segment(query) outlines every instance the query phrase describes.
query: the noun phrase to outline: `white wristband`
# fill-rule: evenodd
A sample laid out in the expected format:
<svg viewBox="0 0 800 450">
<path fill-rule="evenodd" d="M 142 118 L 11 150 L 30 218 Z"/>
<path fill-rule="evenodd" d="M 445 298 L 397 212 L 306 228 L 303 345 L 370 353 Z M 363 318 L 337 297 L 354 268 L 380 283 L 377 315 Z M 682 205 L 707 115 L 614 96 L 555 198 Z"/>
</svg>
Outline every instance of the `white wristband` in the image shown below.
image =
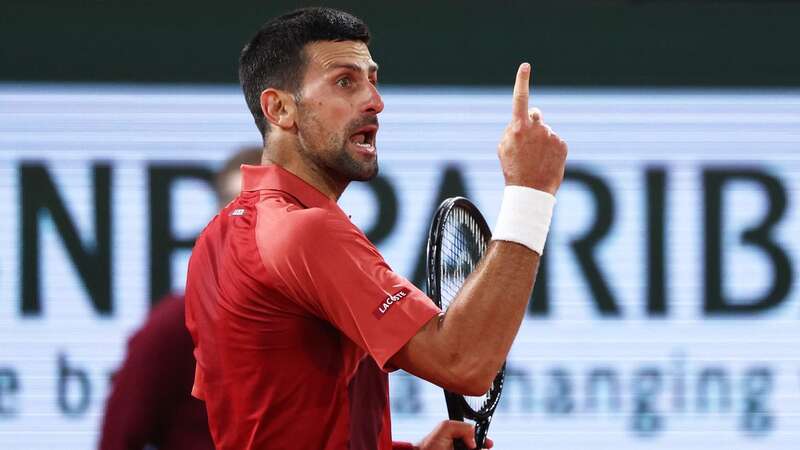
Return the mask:
<svg viewBox="0 0 800 450">
<path fill-rule="evenodd" d="M 549 228 L 556 199 L 552 194 L 523 186 L 505 186 L 501 206 L 494 232 L 492 236 L 493 240 L 509 241 L 518 243 L 527 247 L 541 255 L 544 247 Z"/>
</svg>

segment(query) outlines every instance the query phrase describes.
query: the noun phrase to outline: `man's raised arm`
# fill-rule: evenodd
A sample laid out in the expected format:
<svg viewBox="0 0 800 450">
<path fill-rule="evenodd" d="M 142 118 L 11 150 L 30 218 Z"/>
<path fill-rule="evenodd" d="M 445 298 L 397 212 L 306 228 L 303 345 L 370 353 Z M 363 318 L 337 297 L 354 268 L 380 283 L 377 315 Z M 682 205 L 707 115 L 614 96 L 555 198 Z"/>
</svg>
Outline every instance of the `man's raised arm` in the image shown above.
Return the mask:
<svg viewBox="0 0 800 450">
<path fill-rule="evenodd" d="M 555 195 L 563 179 L 567 145 L 542 120 L 541 113 L 537 108 L 528 109 L 531 66 L 526 62 L 518 68 L 513 95 L 512 119 L 506 128 L 498 146 L 498 153 L 506 185 L 500 214 L 493 238 L 480 264 L 468 278 L 446 313 L 428 321 L 390 361 L 392 365 L 453 391 L 469 395 L 479 395 L 485 393 L 505 360 L 524 317 L 538 267 L 541 251 L 548 228 Z"/>
</svg>

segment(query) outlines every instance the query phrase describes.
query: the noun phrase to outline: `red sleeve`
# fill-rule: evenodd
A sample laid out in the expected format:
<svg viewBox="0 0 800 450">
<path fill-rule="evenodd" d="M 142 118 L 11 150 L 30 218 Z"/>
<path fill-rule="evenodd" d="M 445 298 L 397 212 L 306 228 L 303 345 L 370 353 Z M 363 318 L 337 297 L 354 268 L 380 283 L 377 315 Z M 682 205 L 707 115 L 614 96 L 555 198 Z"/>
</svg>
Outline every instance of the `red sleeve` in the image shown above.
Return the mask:
<svg viewBox="0 0 800 450">
<path fill-rule="evenodd" d="M 415 448 L 413 444 L 405 442 L 401 442 L 396 441 L 392 442 L 392 450 L 415 450 Z"/>
<path fill-rule="evenodd" d="M 372 356 L 379 366 L 385 370 L 387 361 L 418 331 L 421 326 L 441 312 L 429 298 L 405 278 L 393 272 L 370 241 L 344 216 L 338 212 L 319 209 L 307 209 L 293 212 L 280 229 L 258 230 L 258 247 L 268 273 L 274 276 L 277 287 L 288 297 L 296 301 L 307 310 L 331 323 Z"/>
</svg>

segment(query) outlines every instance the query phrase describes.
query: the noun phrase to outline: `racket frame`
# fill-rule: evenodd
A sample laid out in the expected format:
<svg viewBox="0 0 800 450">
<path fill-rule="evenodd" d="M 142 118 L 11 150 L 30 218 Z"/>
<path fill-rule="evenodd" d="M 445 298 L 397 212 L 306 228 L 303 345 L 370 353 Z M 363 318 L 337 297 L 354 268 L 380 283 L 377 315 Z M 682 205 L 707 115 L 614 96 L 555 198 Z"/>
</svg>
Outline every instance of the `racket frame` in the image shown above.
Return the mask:
<svg viewBox="0 0 800 450">
<path fill-rule="evenodd" d="M 436 211 L 429 230 L 426 260 L 427 278 L 427 293 L 440 309 L 442 308 L 441 289 L 439 278 L 441 271 L 441 248 L 443 228 L 442 224 L 454 208 L 463 208 L 472 217 L 485 239 L 487 248 L 491 239 L 491 230 L 477 207 L 470 201 L 463 197 L 451 197 L 443 201 Z M 480 440 L 477 445 L 482 446 L 494 412 L 501 395 L 505 374 L 505 362 L 494 379 L 491 390 L 497 390 L 498 394 L 487 408 L 481 408 L 485 411 L 475 411 L 467 402 L 463 395 L 443 389 L 448 411 L 448 415 L 451 420 L 464 421 L 465 417 L 476 422 L 476 440 Z M 458 440 L 456 449 L 463 444 Z"/>
</svg>

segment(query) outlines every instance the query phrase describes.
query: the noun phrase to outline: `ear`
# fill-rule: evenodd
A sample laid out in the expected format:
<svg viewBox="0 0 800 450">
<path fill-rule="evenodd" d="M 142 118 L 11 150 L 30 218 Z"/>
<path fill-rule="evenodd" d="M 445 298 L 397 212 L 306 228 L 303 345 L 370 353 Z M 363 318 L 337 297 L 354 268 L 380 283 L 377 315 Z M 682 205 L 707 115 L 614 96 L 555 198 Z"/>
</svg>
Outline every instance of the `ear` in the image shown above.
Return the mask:
<svg viewBox="0 0 800 450">
<path fill-rule="evenodd" d="M 260 100 L 260 104 L 262 112 L 268 124 L 270 124 L 282 129 L 287 130 L 294 128 L 295 124 L 296 110 L 296 104 L 293 95 L 285 91 L 272 88 L 269 88 L 261 92 Z"/>
</svg>

